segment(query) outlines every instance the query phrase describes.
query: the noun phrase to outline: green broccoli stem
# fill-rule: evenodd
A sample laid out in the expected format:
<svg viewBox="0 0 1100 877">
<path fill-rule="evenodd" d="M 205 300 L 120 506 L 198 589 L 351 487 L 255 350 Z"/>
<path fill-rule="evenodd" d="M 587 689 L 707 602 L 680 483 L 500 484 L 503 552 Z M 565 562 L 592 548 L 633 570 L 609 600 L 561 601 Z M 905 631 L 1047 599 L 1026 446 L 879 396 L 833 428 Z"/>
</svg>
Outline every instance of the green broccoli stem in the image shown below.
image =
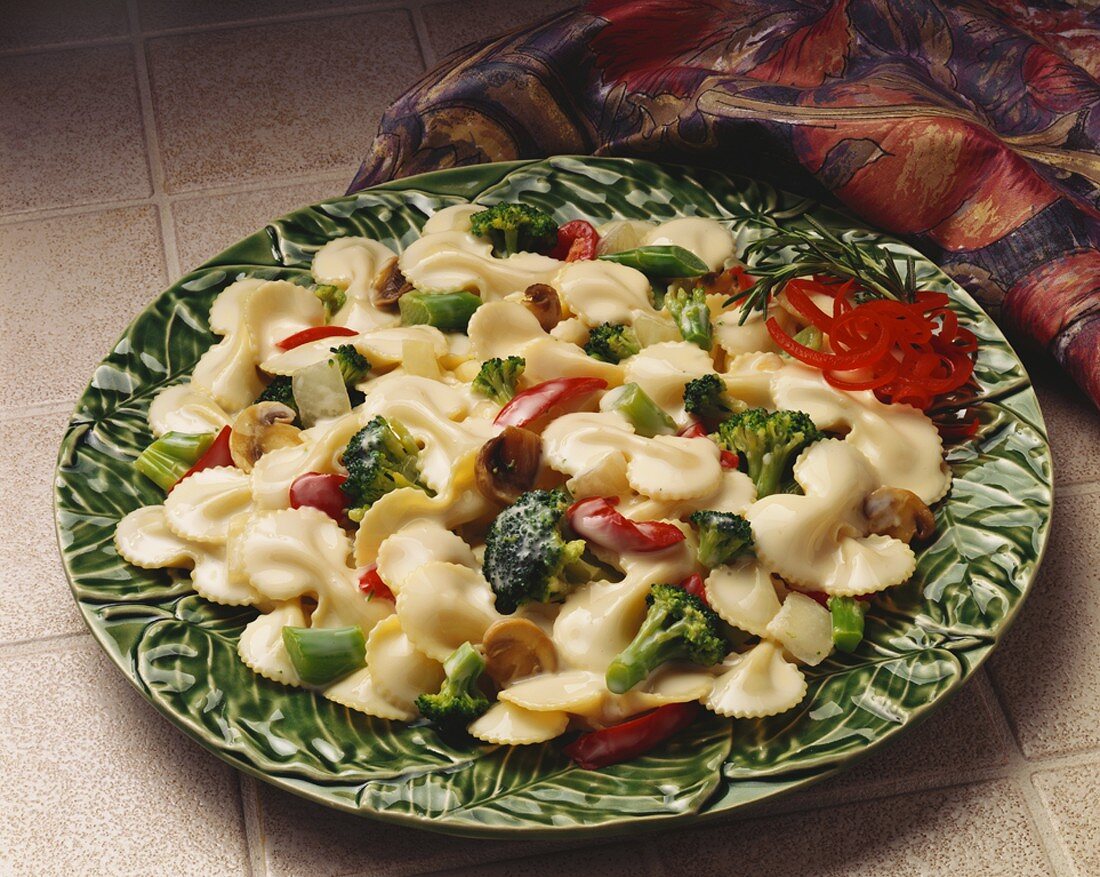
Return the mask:
<svg viewBox="0 0 1100 877">
<path fill-rule="evenodd" d="M 618 694 L 625 693 L 645 679 L 654 668 L 676 658 L 680 653 L 680 621 L 666 627 L 667 613 L 650 610 L 633 641 L 610 664 L 606 673 L 606 685 L 611 692 Z"/>
<path fill-rule="evenodd" d="M 309 685 L 322 686 L 332 683 L 365 665 L 365 639 L 361 628 L 357 626 L 341 628 L 308 628 L 285 626 L 282 630 L 283 643 L 294 667 L 302 681 Z"/>
<path fill-rule="evenodd" d="M 192 434 L 176 432 L 169 432 L 152 442 L 137 458 L 134 463 L 135 469 L 166 491 L 174 486 L 209 448 L 216 437 L 215 433 Z"/>
<path fill-rule="evenodd" d="M 399 307 L 402 325 L 428 324 L 444 331 L 465 331 L 472 315 L 482 303 L 481 299 L 475 294 L 465 291 L 442 293 L 426 293 L 415 291 L 406 294 L 399 299 Z"/>
<path fill-rule="evenodd" d="M 635 383 L 628 383 L 615 393 L 613 408 L 621 412 L 632 424 L 637 434 L 649 438 L 659 435 L 675 434 L 676 429 L 675 422 Z"/>
<path fill-rule="evenodd" d="M 708 272 L 708 266 L 700 258 L 690 251 L 677 245 L 652 245 L 599 256 L 599 259 L 625 265 L 640 271 L 650 277 L 669 278 L 696 277 Z"/>
<path fill-rule="evenodd" d="M 444 662 L 443 667 L 446 677 L 439 694 L 453 696 L 465 693 L 473 695 L 479 693 L 476 688 L 478 680 L 485 669 L 486 663 L 484 658 L 468 641 L 459 646 Z"/>
<path fill-rule="evenodd" d="M 833 642 L 839 650 L 848 653 L 853 652 L 862 640 L 864 633 L 865 604 L 852 597 L 842 596 L 832 596 L 827 601 L 831 616 Z"/>
<path fill-rule="evenodd" d="M 679 330 L 684 341 L 691 343 L 709 352 L 712 346 L 713 335 L 711 313 L 706 301 L 705 292 L 699 287 L 689 293 L 679 290 L 666 300 L 665 307 L 670 313 Z"/>
</svg>

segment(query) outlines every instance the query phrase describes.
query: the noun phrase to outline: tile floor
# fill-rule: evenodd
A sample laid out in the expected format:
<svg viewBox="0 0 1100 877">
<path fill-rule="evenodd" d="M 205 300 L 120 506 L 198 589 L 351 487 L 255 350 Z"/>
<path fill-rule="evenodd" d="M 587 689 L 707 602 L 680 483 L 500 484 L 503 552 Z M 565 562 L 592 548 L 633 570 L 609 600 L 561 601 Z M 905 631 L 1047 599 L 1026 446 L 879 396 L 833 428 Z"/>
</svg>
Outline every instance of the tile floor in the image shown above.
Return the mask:
<svg viewBox="0 0 1100 877">
<path fill-rule="evenodd" d="M 137 310 L 169 281 L 279 213 L 344 190 L 386 104 L 439 59 L 483 33 L 502 31 L 570 4 L 527 0 L 353 2 L 349 0 L 267 0 L 261 22 L 247 0 L 8 0 L 0 42 L 0 323 L 8 330 L 0 350 L 0 524 L 9 535 L 0 548 L 6 578 L 0 594 L 0 800 L 0 874 L 405 875 L 429 873 L 511 875 L 754 873 L 761 875 L 1100 875 L 1100 820 L 1094 799 L 1100 772 L 1099 617 L 1095 600 L 1100 574 L 1100 418 L 1064 380 L 1037 359 L 1033 365 L 1054 448 L 1060 497 L 1047 561 L 1028 606 L 985 672 L 911 737 L 838 778 L 744 820 L 600 845 L 454 840 L 334 814 L 241 776 L 189 743 L 140 699 L 98 652 L 71 603 L 53 544 L 49 474 L 61 430 L 94 363 Z M 348 50 L 347 32 L 368 33 L 390 49 L 386 57 Z M 51 344 L 76 337 L 82 343 L 59 357 Z"/>
</svg>

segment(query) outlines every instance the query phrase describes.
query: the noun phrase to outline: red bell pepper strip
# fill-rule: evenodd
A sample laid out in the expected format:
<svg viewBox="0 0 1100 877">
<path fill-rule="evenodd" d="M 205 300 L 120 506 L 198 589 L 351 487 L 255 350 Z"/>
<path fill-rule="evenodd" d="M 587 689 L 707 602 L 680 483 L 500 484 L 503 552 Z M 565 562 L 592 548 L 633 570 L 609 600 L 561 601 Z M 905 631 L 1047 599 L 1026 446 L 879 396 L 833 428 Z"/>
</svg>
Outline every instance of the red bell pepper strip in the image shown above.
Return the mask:
<svg viewBox="0 0 1100 877">
<path fill-rule="evenodd" d="M 209 468 L 222 467 L 231 467 L 235 466 L 230 450 L 229 445 L 231 434 L 231 427 L 227 425 L 223 427 L 208 449 L 176 483 L 173 488 L 191 475 Z"/>
<path fill-rule="evenodd" d="M 356 331 L 347 327 L 337 326 L 318 326 L 305 329 L 291 335 L 277 342 L 276 346 L 285 351 L 290 350 L 302 345 L 318 340 L 331 337 L 348 337 L 360 334 Z"/>
<path fill-rule="evenodd" d="M 363 571 L 359 578 L 359 588 L 370 599 L 377 598 L 395 601 L 394 595 L 378 573 L 376 564 L 372 564 Z"/>
<path fill-rule="evenodd" d="M 587 377 L 553 379 L 539 384 L 514 396 L 500 411 L 494 421 L 495 425 L 522 427 L 552 412 L 563 413 L 568 406 L 578 406 L 594 393 L 607 387 L 607 382 L 601 378 Z"/>
<path fill-rule="evenodd" d="M 698 598 L 705 604 L 710 606 L 706 596 L 704 580 L 702 576 L 697 573 L 693 573 L 681 582 L 679 586 L 688 593 Z"/>
<path fill-rule="evenodd" d="M 634 759 L 653 749 L 662 742 L 690 725 L 697 715 L 701 706 L 696 702 L 669 704 L 621 724 L 586 734 L 564 747 L 563 752 L 580 767 L 587 770 L 594 770 Z"/>
<path fill-rule="evenodd" d="M 596 258 L 599 236 L 595 228 L 585 220 L 573 220 L 559 227 L 556 247 L 550 253 L 550 257 L 569 262 L 584 260 L 592 260 Z"/>
<path fill-rule="evenodd" d="M 298 476 L 292 483 L 289 490 L 290 503 L 292 508 L 312 507 L 318 509 L 341 524 L 345 521 L 348 498 L 340 486 L 347 480 L 347 476 L 333 473 L 329 474 L 311 472 Z"/>
<path fill-rule="evenodd" d="M 656 521 L 634 521 L 622 515 L 614 507 L 618 502 L 618 498 L 589 497 L 573 503 L 565 514 L 572 529 L 581 537 L 600 546 L 620 552 L 648 552 L 664 549 L 685 540 L 685 533 L 672 524 Z"/>
<path fill-rule="evenodd" d="M 701 421 L 692 419 L 692 422 L 680 430 L 676 435 L 680 437 L 695 438 L 705 437 L 708 435 L 706 430 Z"/>
<path fill-rule="evenodd" d="M 720 464 L 723 469 L 738 469 L 740 464 L 739 457 L 737 453 L 722 449 L 720 452 Z"/>
</svg>

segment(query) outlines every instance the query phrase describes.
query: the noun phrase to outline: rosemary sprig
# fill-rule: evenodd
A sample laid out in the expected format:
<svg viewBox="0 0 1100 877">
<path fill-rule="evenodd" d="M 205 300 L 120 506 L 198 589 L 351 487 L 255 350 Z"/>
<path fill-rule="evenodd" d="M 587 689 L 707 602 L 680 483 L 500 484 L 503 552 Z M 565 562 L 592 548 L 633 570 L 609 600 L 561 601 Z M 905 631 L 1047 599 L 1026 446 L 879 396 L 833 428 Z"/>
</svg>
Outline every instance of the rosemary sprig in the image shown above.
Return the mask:
<svg viewBox="0 0 1100 877">
<path fill-rule="evenodd" d="M 893 299 L 912 302 L 915 295 L 915 268 L 913 256 L 906 256 L 906 274 L 902 276 L 890 251 L 881 246 L 868 243 L 854 244 L 843 240 L 809 216 L 804 216 L 812 231 L 798 227 L 783 228 L 770 217 L 760 217 L 761 221 L 773 229 L 774 233 L 751 244 L 746 248 L 744 259 L 749 273 L 757 279 L 753 286 L 730 297 L 725 304 L 741 303 L 740 324 L 754 311 L 760 311 L 766 318 L 769 303 L 774 295 L 780 292 L 788 280 L 813 275 L 828 275 L 842 280 L 853 279 L 862 286 L 864 297 Z M 794 250 L 794 258 L 788 262 L 780 253 L 788 248 Z"/>
</svg>

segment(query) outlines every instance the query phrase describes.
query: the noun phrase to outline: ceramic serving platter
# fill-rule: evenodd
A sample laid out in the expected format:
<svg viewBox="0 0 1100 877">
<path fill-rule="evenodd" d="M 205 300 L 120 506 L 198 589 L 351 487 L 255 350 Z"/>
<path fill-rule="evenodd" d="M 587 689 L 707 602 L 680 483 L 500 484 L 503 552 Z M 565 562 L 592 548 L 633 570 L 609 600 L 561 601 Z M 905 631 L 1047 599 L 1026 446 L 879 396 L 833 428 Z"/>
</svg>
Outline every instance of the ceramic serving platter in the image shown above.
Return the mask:
<svg viewBox="0 0 1100 877">
<path fill-rule="evenodd" d="M 1041 413 L 1023 366 L 996 326 L 967 294 L 919 254 L 819 205 L 745 179 L 633 160 L 562 157 L 537 162 L 494 164 L 429 173 L 300 209 L 268 225 L 180 279 L 136 318 L 94 373 L 63 438 L 56 478 L 56 512 L 60 546 L 75 598 L 93 635 L 149 702 L 217 757 L 280 788 L 344 811 L 450 833 L 487 836 L 611 833 L 718 816 L 829 776 L 918 722 L 959 687 L 994 648 L 1025 598 L 1043 553 L 1051 512 L 1051 459 Z M 572 767 L 555 742 L 535 747 L 449 746 L 431 728 L 368 718 L 310 693 L 269 682 L 248 670 L 236 656 L 237 637 L 255 610 L 212 605 L 192 593 L 186 573 L 135 569 L 117 557 L 111 540 L 117 521 L 133 508 L 162 501 L 160 490 L 133 470 L 132 461 L 151 438 L 145 418 L 149 402 L 162 389 L 187 378 L 201 353 L 216 340 L 208 326 L 209 306 L 220 291 L 239 277 L 306 278 L 314 252 L 333 237 L 364 234 L 398 250 L 412 242 L 429 215 L 444 206 L 475 199 L 483 203 L 522 199 L 566 220 L 663 219 L 693 214 L 726 223 L 743 243 L 759 235 L 760 216 L 797 224 L 807 213 L 852 241 L 886 243 L 900 258 L 913 253 L 921 287 L 949 292 L 961 321 L 980 338 L 974 405 L 981 423 L 977 438 L 946 447 L 954 488 L 937 510 L 938 537 L 921 551 L 913 580 L 875 599 L 861 648 L 808 669 L 809 693 L 797 708 L 766 720 L 731 720 L 707 714 L 679 736 L 637 761 L 592 772 Z"/>
</svg>

